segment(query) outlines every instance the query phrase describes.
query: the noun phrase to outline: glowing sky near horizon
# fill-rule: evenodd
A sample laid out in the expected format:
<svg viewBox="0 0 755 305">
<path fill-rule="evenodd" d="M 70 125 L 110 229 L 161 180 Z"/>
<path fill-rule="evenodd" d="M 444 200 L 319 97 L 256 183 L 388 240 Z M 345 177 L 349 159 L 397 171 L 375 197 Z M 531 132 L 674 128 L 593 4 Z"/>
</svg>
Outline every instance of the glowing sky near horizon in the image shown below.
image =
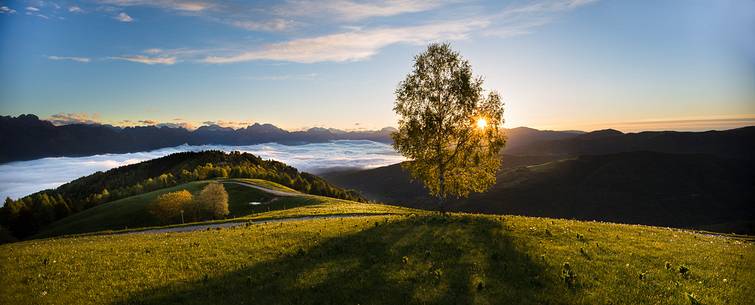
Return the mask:
<svg viewBox="0 0 755 305">
<path fill-rule="evenodd" d="M 393 90 L 411 68 L 411 58 L 432 41 L 447 41 L 472 63 L 475 73 L 484 76 L 486 88 L 500 91 L 506 104 L 506 127 L 528 126 L 536 128 L 593 130 L 612 127 L 623 131 L 728 129 L 755 123 L 755 1 L 611 1 L 589 0 L 433 1 L 408 0 L 396 1 L 351 0 L 307 1 L 105 0 L 69 1 L 22 0 L 0 2 L 0 115 L 34 114 L 62 122 L 98 122 L 119 125 L 171 124 L 192 127 L 214 123 L 238 128 L 254 122 L 271 123 L 290 130 L 318 126 L 346 129 L 376 129 L 397 124 L 393 108 Z"/>
</svg>

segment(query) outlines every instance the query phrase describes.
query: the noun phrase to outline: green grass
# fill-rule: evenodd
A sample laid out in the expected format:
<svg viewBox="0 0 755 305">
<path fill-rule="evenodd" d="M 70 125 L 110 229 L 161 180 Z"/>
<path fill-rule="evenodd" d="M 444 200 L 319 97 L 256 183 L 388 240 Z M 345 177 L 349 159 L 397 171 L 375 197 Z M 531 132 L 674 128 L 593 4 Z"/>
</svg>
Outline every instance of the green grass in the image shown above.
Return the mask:
<svg viewBox="0 0 755 305">
<path fill-rule="evenodd" d="M 197 194 L 207 183 L 207 181 L 196 181 L 139 195 L 129 197 L 103 204 L 66 217 L 43 228 L 34 238 L 48 237 L 51 236 L 82 233 L 106 230 L 114 230 L 159 225 L 160 221 L 147 212 L 147 206 L 154 201 L 160 194 L 182 190 L 187 190 L 192 193 Z"/>
<path fill-rule="evenodd" d="M 229 214 L 227 219 L 214 222 L 238 221 L 334 214 L 394 214 L 419 212 L 411 209 L 381 205 L 360 203 L 326 197 L 303 194 L 287 188 L 276 183 L 258 179 L 233 179 L 240 181 L 276 190 L 294 193 L 300 195 L 288 197 L 279 197 L 260 190 L 232 183 L 223 183 L 229 195 Z M 197 181 L 159 190 L 106 203 L 62 219 L 44 228 L 32 238 L 39 238 L 106 231 L 135 231 L 147 228 L 166 226 L 148 212 L 147 206 L 161 194 L 185 189 L 196 195 L 210 181 Z M 250 202 L 260 202 L 260 205 L 251 205 Z M 182 224 L 173 224 L 167 226 L 177 226 Z"/>
<path fill-rule="evenodd" d="M 54 236 L 85 233 L 108 230 L 120 230 L 164 225 L 148 212 L 147 206 L 154 201 L 159 195 L 180 190 L 187 190 L 196 195 L 209 181 L 196 181 L 118 200 L 106 203 L 81 212 L 62 219 L 43 228 L 34 238 L 40 238 Z M 259 213 L 302 206 L 308 204 L 319 203 L 307 198 L 291 197 L 276 197 L 260 190 L 231 183 L 223 183 L 229 195 L 229 218 L 239 217 Z M 244 182 L 287 192 L 287 188 L 276 183 L 257 179 L 238 179 Z M 249 202 L 259 202 L 264 203 L 259 205 L 250 205 Z"/>
<path fill-rule="evenodd" d="M 0 304 L 405 304 L 693 304 L 691 297 L 703 304 L 750 304 L 755 297 L 755 254 L 752 243 L 731 237 L 652 227 L 510 216 L 502 217 L 455 214 L 447 216 L 403 215 L 311 220 L 253 225 L 228 229 L 180 233 L 84 236 L 20 242 L 0 246 Z M 392 209 L 386 206 L 336 202 L 330 205 L 310 206 L 266 213 L 297 214 L 306 210 L 328 209 L 339 212 L 362 206 L 366 210 Z M 569 263 L 575 279 L 571 288 L 562 276 L 565 262 Z M 680 265 L 689 268 L 686 276 L 678 272 Z"/>
<path fill-rule="evenodd" d="M 300 192 L 280 184 L 270 181 L 261 179 L 241 178 L 228 179 L 228 181 L 235 181 L 247 183 L 267 188 L 273 190 L 281 191 L 285 192 L 294 193 L 300 193 Z"/>
</svg>

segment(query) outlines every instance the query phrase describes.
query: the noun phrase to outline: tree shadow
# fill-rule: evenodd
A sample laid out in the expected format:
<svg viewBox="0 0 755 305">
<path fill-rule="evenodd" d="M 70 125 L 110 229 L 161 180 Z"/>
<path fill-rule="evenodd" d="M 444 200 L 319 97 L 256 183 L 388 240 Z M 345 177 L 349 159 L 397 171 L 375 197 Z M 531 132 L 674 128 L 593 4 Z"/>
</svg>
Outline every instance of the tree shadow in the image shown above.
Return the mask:
<svg viewBox="0 0 755 305">
<path fill-rule="evenodd" d="M 291 254 L 218 276 L 187 283 L 177 283 L 143 291 L 116 304 L 392 304 L 536 304 L 549 303 L 548 295 L 553 296 L 552 289 L 565 290 L 560 286 L 553 285 L 558 279 L 555 272 L 544 272 L 544 263 L 524 253 L 521 245 L 517 245 L 499 221 L 482 217 L 462 216 L 422 216 L 387 222 L 376 222 L 374 227 L 349 235 L 328 239 L 309 249 L 294 249 Z"/>
</svg>

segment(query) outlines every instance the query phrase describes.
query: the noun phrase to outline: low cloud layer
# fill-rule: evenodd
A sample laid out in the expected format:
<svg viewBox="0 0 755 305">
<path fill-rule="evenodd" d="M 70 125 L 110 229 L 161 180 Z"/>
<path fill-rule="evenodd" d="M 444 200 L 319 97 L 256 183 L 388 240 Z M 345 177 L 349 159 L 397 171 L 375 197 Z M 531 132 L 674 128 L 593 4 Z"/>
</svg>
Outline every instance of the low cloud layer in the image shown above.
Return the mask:
<svg viewBox="0 0 755 305">
<path fill-rule="evenodd" d="M 63 125 L 76 124 L 101 124 L 102 120 L 98 114 L 78 113 L 58 113 L 50 116 L 47 120 L 57 126 Z"/>
<path fill-rule="evenodd" d="M 176 152 L 213 150 L 250 152 L 265 159 L 278 160 L 301 170 L 315 174 L 343 168 L 372 168 L 401 162 L 405 159 L 396 153 L 390 145 L 364 140 L 344 140 L 331 142 L 292 146 L 272 143 L 244 146 L 207 145 L 197 146 L 185 145 L 146 152 L 119 154 L 107 154 L 84 157 L 66 157 L 46 158 L 28 161 L 13 162 L 0 165 L 0 197 L 18 198 L 42 190 L 56 187 L 79 177 L 121 166 L 132 164 L 168 155 Z"/>
</svg>

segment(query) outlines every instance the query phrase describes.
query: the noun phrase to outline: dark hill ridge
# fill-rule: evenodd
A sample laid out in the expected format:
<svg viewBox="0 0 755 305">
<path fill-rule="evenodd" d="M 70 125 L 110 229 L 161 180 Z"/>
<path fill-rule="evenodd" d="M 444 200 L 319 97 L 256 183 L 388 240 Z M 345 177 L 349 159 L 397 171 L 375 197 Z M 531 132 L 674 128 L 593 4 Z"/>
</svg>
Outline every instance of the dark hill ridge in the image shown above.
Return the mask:
<svg viewBox="0 0 755 305">
<path fill-rule="evenodd" d="M 735 159 L 703 154 L 675 154 L 652 152 L 630 152 L 604 155 L 589 155 L 549 162 L 547 157 L 504 156 L 504 169 L 499 173 L 497 184 L 487 192 L 473 195 L 465 200 L 449 200 L 447 208 L 453 211 L 552 217 L 703 229 L 726 232 L 755 234 L 755 162 L 751 159 Z M 408 174 L 397 165 L 373 169 L 323 175 L 327 180 L 342 187 L 358 190 L 370 199 L 419 208 L 435 208 L 420 183 L 410 181 Z"/>
<path fill-rule="evenodd" d="M 691 153 L 712 154 L 721 156 L 743 158 L 750 157 L 755 149 L 755 126 L 720 131 L 690 132 L 677 132 L 673 131 L 653 132 L 624 133 L 614 130 L 601 130 L 565 138 L 539 141 L 527 145 L 508 146 L 505 153 L 519 155 L 551 155 L 574 156 L 589 154 L 606 154 L 637 151 L 651 151 L 671 153 Z"/>
<path fill-rule="evenodd" d="M 515 127 L 517 128 L 506 129 L 507 143 L 506 149 L 510 149 L 518 147 L 522 147 L 533 143 L 552 140 L 568 139 L 584 133 L 583 131 L 563 131 L 541 130 L 525 127 Z"/>
</svg>

